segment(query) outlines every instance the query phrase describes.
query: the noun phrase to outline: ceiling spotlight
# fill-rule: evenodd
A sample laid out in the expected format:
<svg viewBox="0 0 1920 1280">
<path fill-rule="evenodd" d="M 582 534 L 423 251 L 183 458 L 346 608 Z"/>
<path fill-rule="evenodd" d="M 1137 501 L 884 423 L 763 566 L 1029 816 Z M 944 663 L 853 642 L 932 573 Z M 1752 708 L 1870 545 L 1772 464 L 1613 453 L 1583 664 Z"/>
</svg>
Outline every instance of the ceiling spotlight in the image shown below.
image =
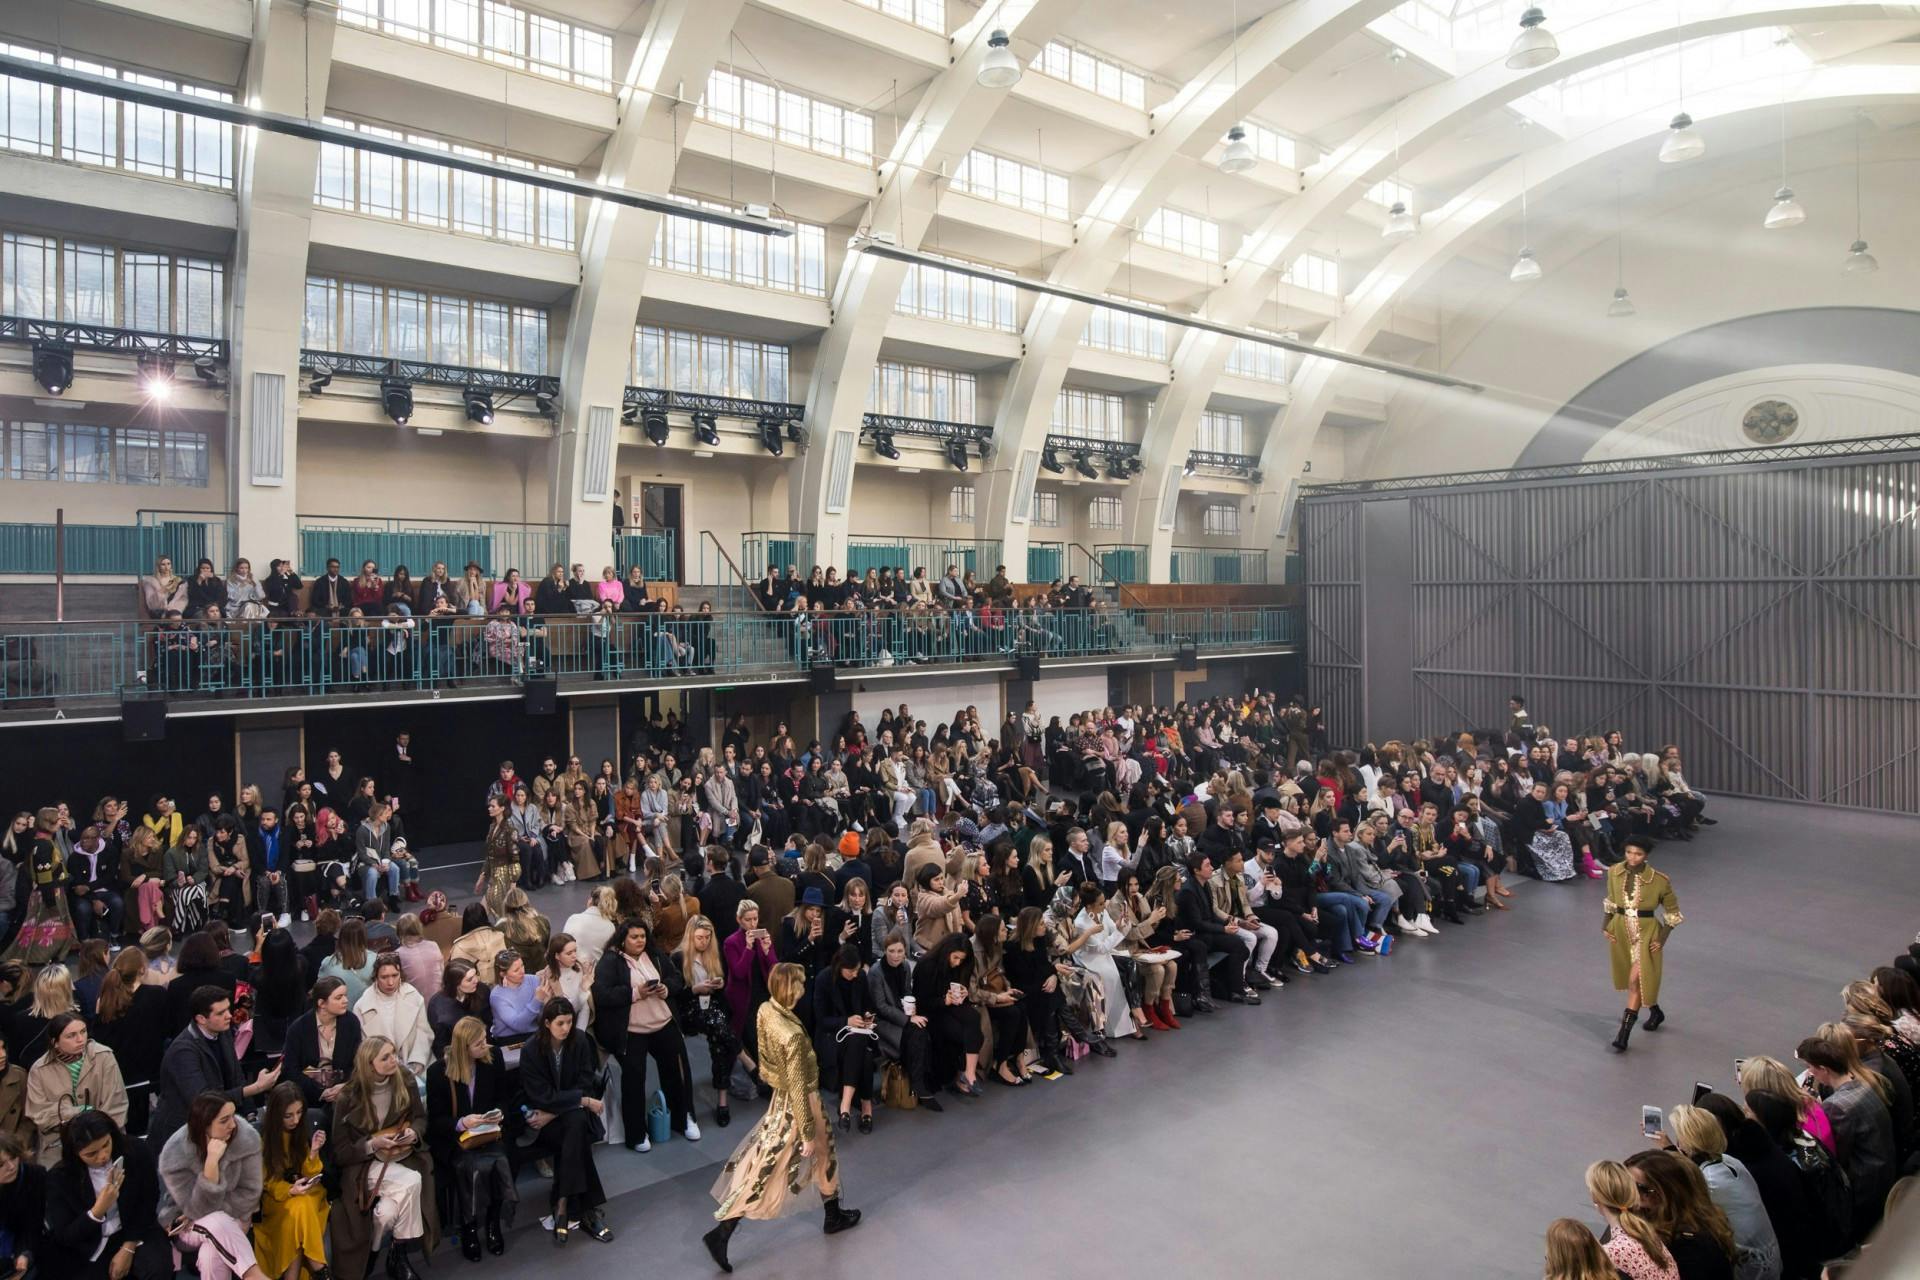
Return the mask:
<svg viewBox="0 0 1920 1280">
<path fill-rule="evenodd" d="M 214 357 L 202 355 L 193 361 L 194 372 L 199 379 L 210 386 L 217 387 L 224 385 L 219 363 Z"/>
<path fill-rule="evenodd" d="M 382 380 L 381 387 L 382 406 L 385 413 L 398 425 L 406 426 L 413 414 L 414 404 L 410 383 L 403 379 L 389 378 Z"/>
<path fill-rule="evenodd" d="M 889 460 L 896 461 L 900 459 L 901 455 L 894 443 L 892 432 L 879 431 L 874 433 L 873 440 L 874 449 L 880 456 Z"/>
<path fill-rule="evenodd" d="M 1086 479 L 1094 480 L 1099 478 L 1099 474 L 1092 462 L 1088 453 L 1084 451 L 1075 452 L 1074 459 L 1075 470 Z"/>
<path fill-rule="evenodd" d="M 772 416 L 761 416 L 757 421 L 757 429 L 761 444 L 770 455 L 777 457 L 782 456 L 784 449 L 784 439 L 782 433 L 782 420 Z"/>
<path fill-rule="evenodd" d="M 656 446 L 663 446 L 667 444 L 670 432 L 668 416 L 662 409 L 650 409 L 643 412 L 641 417 L 646 438 Z"/>
<path fill-rule="evenodd" d="M 1687 162 L 1698 158 L 1706 152 L 1706 141 L 1694 128 L 1694 121 L 1688 113 L 1682 111 L 1674 116 L 1670 122 L 1669 131 L 1660 148 L 1658 158 L 1663 163 L 1674 164 Z"/>
<path fill-rule="evenodd" d="M 32 350 L 32 377 L 48 394 L 58 396 L 71 386 L 73 379 L 73 353 L 71 347 L 56 343 L 34 343 Z"/>
<path fill-rule="evenodd" d="M 1768 230 L 1783 229 L 1801 225 L 1807 219 L 1804 207 L 1798 202 L 1791 187 L 1781 186 L 1774 195 L 1774 201 L 1763 219 L 1763 227 Z"/>
<path fill-rule="evenodd" d="M 309 392 L 313 394 L 319 394 L 330 384 L 334 376 L 332 368 L 324 365 L 318 365 L 313 368 L 309 382 Z"/>
<path fill-rule="evenodd" d="M 995 451 L 995 445 L 991 436 L 985 436 L 976 441 L 979 455 L 983 462 L 990 459 Z"/>
<path fill-rule="evenodd" d="M 637 404 L 628 403 L 622 405 L 621 424 L 630 426 L 635 424 L 639 419 L 640 409 Z"/>
<path fill-rule="evenodd" d="M 1259 468 L 1252 468 L 1247 473 L 1247 478 L 1250 484 L 1257 486 L 1263 482 L 1263 474 Z"/>
<path fill-rule="evenodd" d="M 1391 241 L 1405 240 L 1416 234 L 1418 228 L 1415 216 L 1410 213 L 1404 202 L 1396 200 L 1390 208 L 1388 217 L 1382 231 L 1382 238 Z"/>
<path fill-rule="evenodd" d="M 1043 450 L 1040 466 L 1049 473 L 1064 474 L 1066 469 L 1053 448 L 1047 448 Z"/>
<path fill-rule="evenodd" d="M 1843 265 L 1843 271 L 1848 274 L 1869 274 L 1877 271 L 1879 267 L 1877 260 L 1868 250 L 1868 243 L 1862 239 L 1858 239 L 1850 245 L 1847 257 Z"/>
<path fill-rule="evenodd" d="M 1110 456 L 1107 461 L 1107 465 L 1109 478 L 1118 481 L 1125 481 L 1131 474 L 1129 459 L 1123 456 Z"/>
<path fill-rule="evenodd" d="M 1257 156 L 1253 147 L 1247 140 L 1246 129 L 1237 123 L 1227 132 L 1227 144 L 1218 162 L 1218 167 L 1223 173 L 1234 174 L 1245 172 L 1254 168 L 1257 162 Z"/>
<path fill-rule="evenodd" d="M 1405 49 L 1397 45 L 1392 47 L 1387 51 L 1386 58 L 1390 63 L 1397 64 L 1405 61 L 1409 55 Z"/>
<path fill-rule="evenodd" d="M 715 415 L 705 412 L 692 414 L 692 421 L 698 441 L 705 446 L 717 446 L 720 442 Z"/>
<path fill-rule="evenodd" d="M 1546 65 L 1559 57 L 1560 50 L 1555 37 L 1544 27 L 1545 15 L 1539 7 L 1529 7 L 1523 14 L 1518 25 L 1522 28 L 1510 46 L 1504 64 L 1511 70 L 1526 70 Z"/>
<path fill-rule="evenodd" d="M 480 425 L 491 425 L 494 420 L 494 407 L 491 392 L 481 387 L 469 385 L 463 391 L 463 397 L 466 419 Z"/>
<path fill-rule="evenodd" d="M 1637 313 L 1637 309 L 1632 301 L 1626 288 L 1622 285 L 1617 287 L 1613 292 L 1612 298 L 1606 309 L 1606 316 L 1614 318 L 1631 317 Z"/>
<path fill-rule="evenodd" d="M 1010 37 L 1004 29 L 997 28 L 989 35 L 988 50 L 976 74 L 976 82 L 981 87 L 994 90 L 1009 89 L 1019 82 L 1023 73 L 1019 60 L 1010 47 Z"/>
<path fill-rule="evenodd" d="M 1523 247 L 1519 252 L 1509 272 L 1510 282 L 1523 283 L 1536 281 L 1542 278 L 1543 271 L 1530 247 Z"/>
<path fill-rule="evenodd" d="M 549 387 L 543 386 L 535 392 L 534 399 L 537 412 L 545 416 L 551 416 L 558 398 L 558 387 Z"/>
<path fill-rule="evenodd" d="M 137 358 L 140 385 L 143 392 L 152 402 L 164 404 L 169 401 L 174 389 L 174 362 L 170 359 L 151 353 L 143 352 Z"/>
<path fill-rule="evenodd" d="M 807 430 L 800 419 L 788 419 L 785 423 L 786 438 L 790 441 L 804 447 L 808 439 Z"/>
<path fill-rule="evenodd" d="M 955 435 L 947 437 L 942 446 L 946 461 L 957 470 L 963 472 L 967 470 L 968 457 L 966 443 L 961 437 Z"/>
<path fill-rule="evenodd" d="M 1190 456 L 1183 464 L 1181 473 L 1183 478 L 1190 478 L 1196 474 L 1198 466 L 1194 459 Z"/>
</svg>

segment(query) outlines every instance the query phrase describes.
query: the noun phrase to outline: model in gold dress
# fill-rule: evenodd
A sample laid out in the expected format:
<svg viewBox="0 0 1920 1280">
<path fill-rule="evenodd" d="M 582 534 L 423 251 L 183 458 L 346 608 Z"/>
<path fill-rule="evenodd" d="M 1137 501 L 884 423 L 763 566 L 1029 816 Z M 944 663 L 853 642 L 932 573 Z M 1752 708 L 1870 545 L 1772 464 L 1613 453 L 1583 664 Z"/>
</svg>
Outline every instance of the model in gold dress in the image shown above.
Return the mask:
<svg viewBox="0 0 1920 1280">
<path fill-rule="evenodd" d="M 779 1218 L 812 1206 L 816 1196 L 824 1203 L 824 1232 L 831 1235 L 854 1227 L 860 1219 L 860 1211 L 841 1208 L 839 1171 L 832 1131 L 825 1123 L 820 1101 L 817 1061 L 811 1039 L 793 1010 L 805 989 L 804 971 L 796 964 L 775 965 L 768 979 L 769 998 L 757 1014 L 760 1075 L 774 1092 L 766 1113 L 731 1154 L 713 1188 L 718 1224 L 702 1238 L 720 1270 L 731 1273 L 727 1245 L 743 1217 L 760 1220 Z"/>
<path fill-rule="evenodd" d="M 506 799 L 495 796 L 487 800 L 489 828 L 484 844 L 483 870 L 475 885 L 475 892 L 482 894 L 490 917 L 497 919 L 503 914 L 506 895 L 516 886 L 521 872 L 518 848 L 508 814 Z"/>
<path fill-rule="evenodd" d="M 1636 841 L 1624 846 L 1624 861 L 1607 869 L 1604 932 L 1610 943 L 1611 976 L 1616 990 L 1627 992 L 1627 1007 L 1611 1047 L 1617 1052 L 1625 1051 L 1643 1003 L 1650 1010 L 1646 1030 L 1655 1032 L 1666 1018 L 1658 1003 L 1663 969 L 1663 946 L 1675 927 L 1684 922 L 1671 880 L 1648 865 L 1648 849 Z"/>
</svg>

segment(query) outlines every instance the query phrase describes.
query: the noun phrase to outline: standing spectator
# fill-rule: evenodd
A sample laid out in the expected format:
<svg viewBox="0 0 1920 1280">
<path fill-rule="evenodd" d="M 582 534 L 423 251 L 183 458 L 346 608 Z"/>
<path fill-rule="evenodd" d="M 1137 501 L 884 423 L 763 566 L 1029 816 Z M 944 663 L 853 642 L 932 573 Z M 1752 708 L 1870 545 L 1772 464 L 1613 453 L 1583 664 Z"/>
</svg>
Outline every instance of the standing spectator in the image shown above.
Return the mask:
<svg viewBox="0 0 1920 1280">
<path fill-rule="evenodd" d="M 650 931 L 643 921 L 629 918 L 616 929 L 613 944 L 603 955 L 595 971 L 592 989 L 595 1039 L 620 1064 L 622 1117 L 629 1148 L 644 1153 L 652 1148 L 646 1125 L 646 1082 L 649 1057 L 658 1071 L 674 1125 L 692 1142 L 702 1135 L 692 1113 L 691 1071 L 683 1039 L 671 1012 L 682 996 L 683 971 L 652 946 Z"/>
</svg>

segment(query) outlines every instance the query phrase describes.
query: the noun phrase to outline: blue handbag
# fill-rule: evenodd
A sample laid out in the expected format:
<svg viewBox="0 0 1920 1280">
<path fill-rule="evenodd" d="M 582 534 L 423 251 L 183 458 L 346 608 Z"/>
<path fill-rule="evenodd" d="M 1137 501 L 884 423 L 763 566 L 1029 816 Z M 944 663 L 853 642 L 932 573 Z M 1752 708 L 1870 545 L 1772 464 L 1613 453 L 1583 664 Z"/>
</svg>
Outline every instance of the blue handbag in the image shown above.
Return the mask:
<svg viewBox="0 0 1920 1280">
<path fill-rule="evenodd" d="M 663 1144 L 669 1140 L 671 1129 L 671 1121 L 670 1112 L 663 1091 L 656 1089 L 650 1097 L 646 1114 L 648 1134 L 650 1141 L 655 1144 Z"/>
</svg>

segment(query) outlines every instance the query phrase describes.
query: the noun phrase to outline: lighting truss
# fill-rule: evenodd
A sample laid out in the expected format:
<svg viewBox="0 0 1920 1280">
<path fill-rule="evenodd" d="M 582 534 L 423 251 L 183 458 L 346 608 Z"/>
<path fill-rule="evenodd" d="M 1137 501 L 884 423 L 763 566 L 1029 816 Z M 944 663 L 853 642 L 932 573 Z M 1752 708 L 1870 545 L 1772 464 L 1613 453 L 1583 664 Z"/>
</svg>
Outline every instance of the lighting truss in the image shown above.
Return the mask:
<svg viewBox="0 0 1920 1280">
<path fill-rule="evenodd" d="M 1202 450 L 1189 451 L 1184 471 L 1188 475 L 1202 470 L 1245 477 L 1251 477 L 1258 465 L 1258 456 L 1252 455 Z"/>
<path fill-rule="evenodd" d="M 0 315 L 0 341 L 55 344 L 75 349 L 163 357 L 190 364 L 201 358 L 209 358 L 224 365 L 228 358 L 228 344 L 224 339 L 202 338 L 100 325 Z"/>
</svg>

